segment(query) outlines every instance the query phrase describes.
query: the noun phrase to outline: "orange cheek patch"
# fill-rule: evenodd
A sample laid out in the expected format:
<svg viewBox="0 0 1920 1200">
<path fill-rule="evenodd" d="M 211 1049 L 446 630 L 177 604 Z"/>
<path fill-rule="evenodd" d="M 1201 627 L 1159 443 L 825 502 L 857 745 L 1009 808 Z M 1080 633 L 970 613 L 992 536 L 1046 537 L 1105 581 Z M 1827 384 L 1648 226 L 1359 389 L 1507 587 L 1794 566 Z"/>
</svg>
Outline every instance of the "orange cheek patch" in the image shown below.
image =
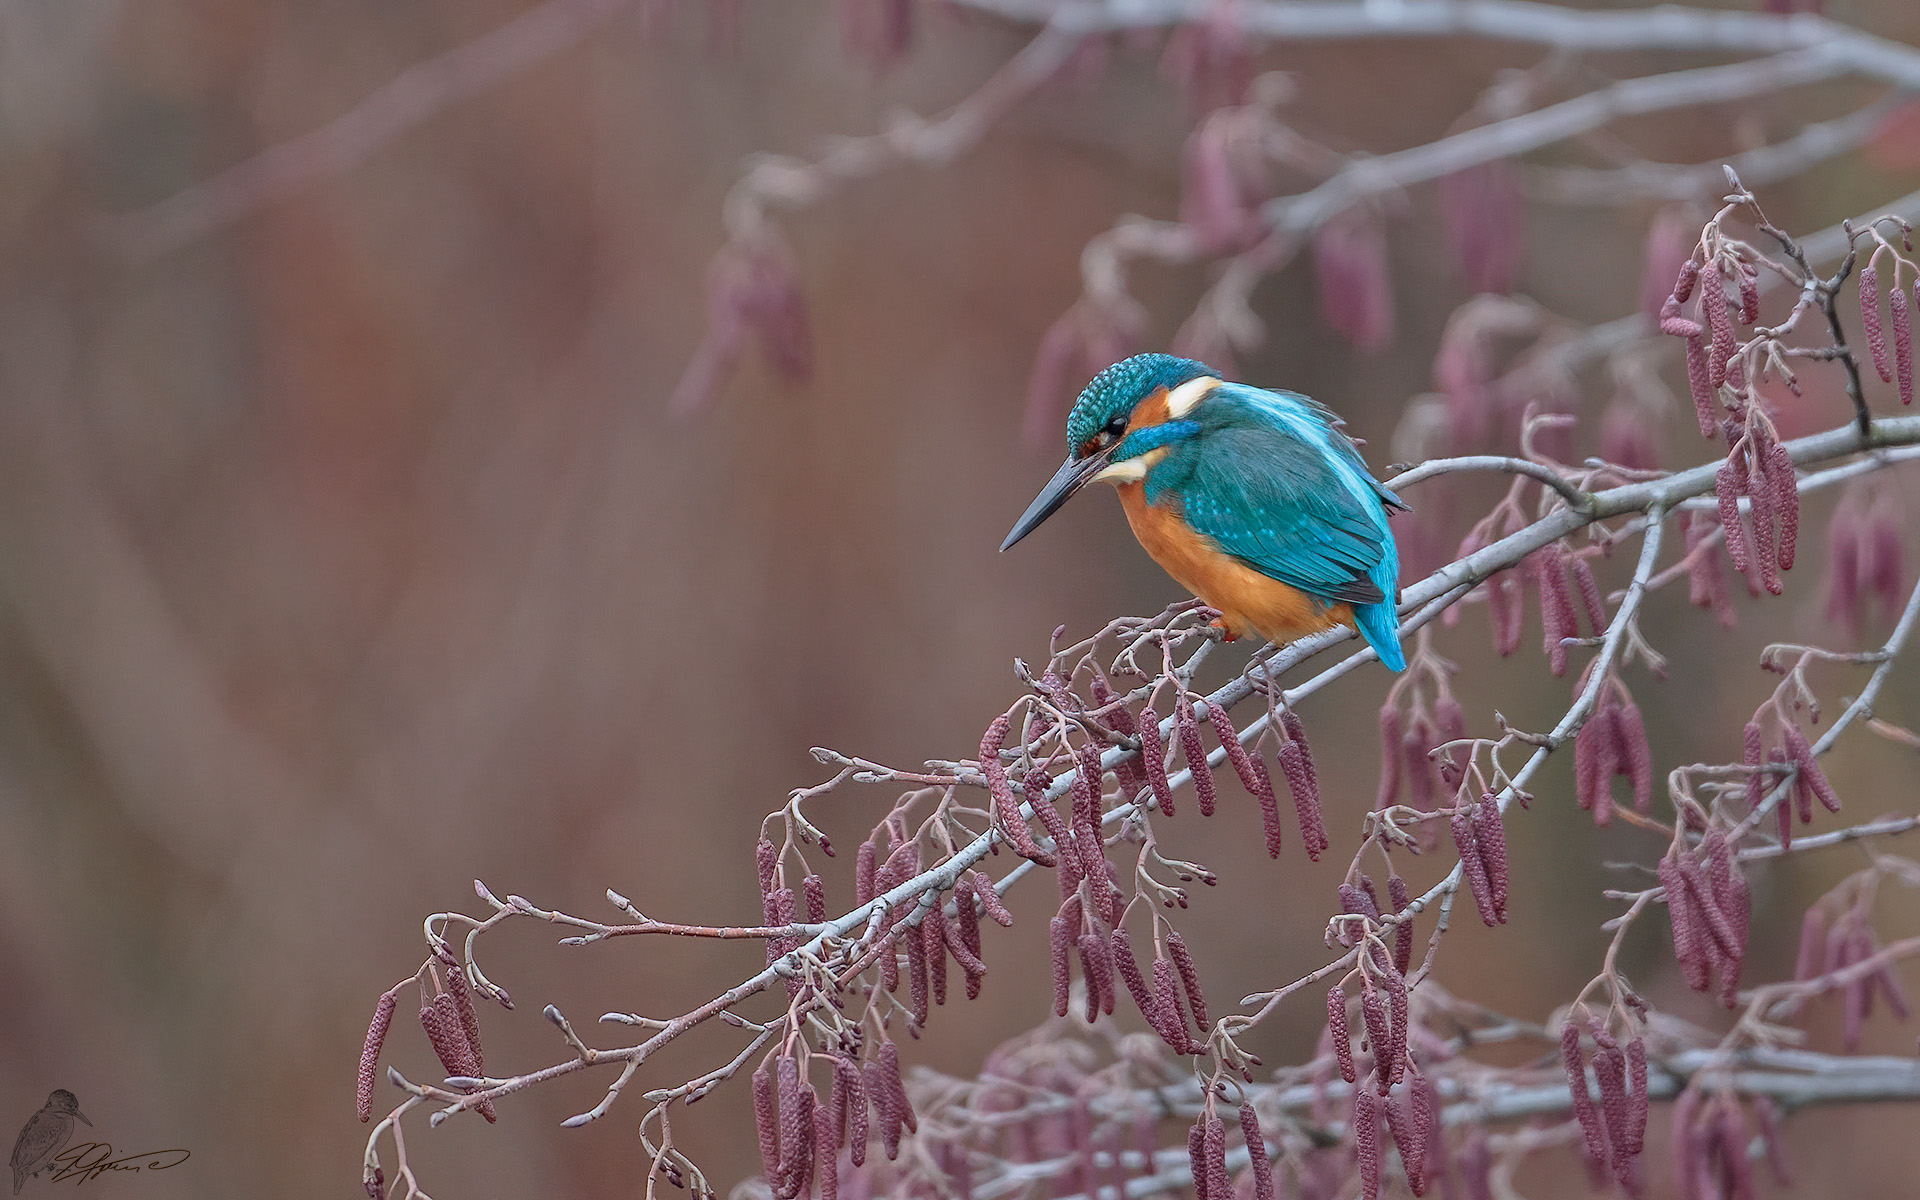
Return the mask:
<svg viewBox="0 0 1920 1200">
<path fill-rule="evenodd" d="M 1128 432 L 1161 424 L 1171 419 L 1171 413 L 1168 403 L 1168 391 L 1164 388 L 1159 388 L 1145 400 L 1137 405 L 1129 421 Z"/>
<path fill-rule="evenodd" d="M 1282 643 L 1340 625 L 1351 625 L 1351 609 L 1345 604 L 1325 604 L 1291 586 L 1264 575 L 1220 550 L 1208 539 L 1192 530 L 1175 510 L 1146 504 L 1142 483 L 1128 483 L 1118 489 L 1129 523 L 1143 547 L 1175 580 L 1222 614 L 1222 621 L 1233 635 L 1254 632 L 1270 641 Z"/>
</svg>

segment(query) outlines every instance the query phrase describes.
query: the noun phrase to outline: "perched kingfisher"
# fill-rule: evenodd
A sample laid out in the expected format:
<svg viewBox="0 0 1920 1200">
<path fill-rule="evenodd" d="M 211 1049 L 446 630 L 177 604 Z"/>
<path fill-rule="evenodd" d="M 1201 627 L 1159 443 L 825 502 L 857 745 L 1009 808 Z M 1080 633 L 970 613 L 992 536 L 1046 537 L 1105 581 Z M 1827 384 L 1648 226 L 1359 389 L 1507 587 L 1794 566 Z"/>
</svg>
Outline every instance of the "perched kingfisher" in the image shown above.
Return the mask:
<svg viewBox="0 0 1920 1200">
<path fill-rule="evenodd" d="M 1026 536 L 1084 486 L 1095 479 L 1115 484 L 1133 532 L 1145 549 L 1172 577 L 1216 611 L 1229 640 L 1251 631 L 1278 645 L 1341 625 L 1355 627 L 1391 670 L 1404 670 L 1397 611 L 1399 562 L 1387 515 L 1407 506 L 1373 477 L 1330 411 L 1304 395 L 1226 382 L 1200 362 L 1159 354 L 1141 354 L 1110 366 L 1090 382 L 1076 401 L 1067 420 L 1067 459 L 1022 515 L 1000 547 L 1004 551 Z"/>
<path fill-rule="evenodd" d="M 91 1126 L 91 1122 L 78 1109 L 76 1095 L 64 1089 L 57 1089 L 50 1094 L 46 1104 L 31 1117 L 20 1133 L 11 1157 L 14 1195 L 18 1195 L 28 1177 L 39 1173 L 67 1144 L 71 1137 L 75 1117 Z"/>
</svg>

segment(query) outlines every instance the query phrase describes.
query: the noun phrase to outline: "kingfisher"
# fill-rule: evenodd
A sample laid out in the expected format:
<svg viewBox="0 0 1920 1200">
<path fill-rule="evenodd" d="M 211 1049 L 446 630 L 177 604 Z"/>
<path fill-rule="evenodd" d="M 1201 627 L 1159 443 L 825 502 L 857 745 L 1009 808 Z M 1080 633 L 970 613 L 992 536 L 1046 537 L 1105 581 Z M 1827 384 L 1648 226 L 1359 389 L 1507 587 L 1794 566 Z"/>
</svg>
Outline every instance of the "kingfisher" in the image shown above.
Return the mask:
<svg viewBox="0 0 1920 1200">
<path fill-rule="evenodd" d="M 1303 394 L 1228 382 L 1203 363 L 1163 354 L 1140 354 L 1108 367 L 1087 385 L 1071 409 L 1066 425 L 1067 458 L 1008 533 L 1002 552 L 1024 538 L 1089 482 L 1114 483 L 1135 538 L 1174 579 L 1213 609 L 1228 641 L 1251 631 L 1278 645 L 1339 626 L 1355 627 L 1390 670 L 1404 670 L 1397 609 L 1399 561 L 1388 513 L 1407 507 L 1370 472 L 1331 411 Z"/>
<path fill-rule="evenodd" d="M 11 1157 L 14 1194 L 18 1196 L 28 1176 L 38 1175 L 67 1144 L 71 1137 L 75 1118 L 91 1126 L 91 1122 L 79 1111 L 75 1094 L 62 1088 L 51 1092 L 45 1105 L 31 1117 L 20 1133 Z"/>
</svg>

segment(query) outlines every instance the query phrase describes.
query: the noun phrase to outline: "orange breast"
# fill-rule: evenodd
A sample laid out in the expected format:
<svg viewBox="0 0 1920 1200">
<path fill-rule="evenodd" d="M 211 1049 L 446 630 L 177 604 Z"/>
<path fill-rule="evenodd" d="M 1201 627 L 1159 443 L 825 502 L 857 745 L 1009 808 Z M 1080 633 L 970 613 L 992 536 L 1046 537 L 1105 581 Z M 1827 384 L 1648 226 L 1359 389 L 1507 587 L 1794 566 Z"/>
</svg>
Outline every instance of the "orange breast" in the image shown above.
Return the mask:
<svg viewBox="0 0 1920 1200">
<path fill-rule="evenodd" d="M 1123 484 L 1117 489 L 1132 530 L 1149 555 L 1179 583 L 1221 614 L 1224 625 L 1237 637 L 1250 631 L 1279 644 L 1341 625 L 1352 626 L 1351 608 L 1343 603 L 1327 605 L 1293 587 L 1258 572 L 1219 549 L 1211 540 L 1194 531 L 1174 509 L 1147 504 L 1143 483 Z"/>
</svg>

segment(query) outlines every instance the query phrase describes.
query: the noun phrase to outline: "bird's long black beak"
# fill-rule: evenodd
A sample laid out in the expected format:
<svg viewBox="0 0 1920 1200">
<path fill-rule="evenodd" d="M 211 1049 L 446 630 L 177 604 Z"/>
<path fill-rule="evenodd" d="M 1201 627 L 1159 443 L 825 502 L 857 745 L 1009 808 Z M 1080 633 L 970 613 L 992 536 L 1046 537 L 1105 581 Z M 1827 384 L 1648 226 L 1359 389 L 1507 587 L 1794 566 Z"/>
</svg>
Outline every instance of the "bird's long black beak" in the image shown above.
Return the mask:
<svg viewBox="0 0 1920 1200">
<path fill-rule="evenodd" d="M 1000 550 L 1004 551 L 1025 537 L 1049 517 L 1108 464 L 1109 454 L 1101 453 L 1078 459 L 1069 457 L 1031 503 L 1002 543 Z"/>
<path fill-rule="evenodd" d="M 73 1115 L 91 1128 L 92 1122 L 81 1113 L 76 1106 Z"/>
</svg>

